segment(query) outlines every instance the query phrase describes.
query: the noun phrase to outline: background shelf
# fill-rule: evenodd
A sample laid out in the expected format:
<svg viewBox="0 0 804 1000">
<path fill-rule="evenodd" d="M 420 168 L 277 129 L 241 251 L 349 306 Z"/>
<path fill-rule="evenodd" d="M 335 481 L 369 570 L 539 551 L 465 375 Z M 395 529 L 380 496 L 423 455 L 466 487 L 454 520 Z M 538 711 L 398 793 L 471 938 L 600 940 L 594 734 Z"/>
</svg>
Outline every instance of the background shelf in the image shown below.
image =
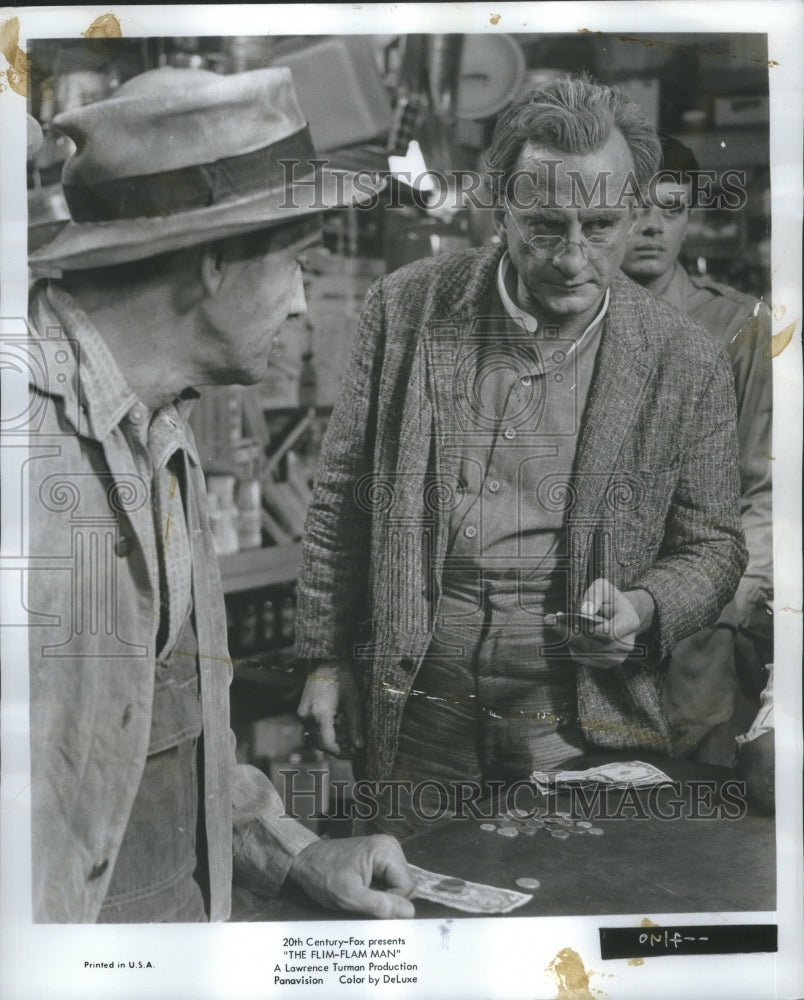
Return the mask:
<svg viewBox="0 0 804 1000">
<path fill-rule="evenodd" d="M 224 593 L 226 594 L 262 588 L 278 584 L 294 582 L 297 577 L 300 565 L 300 544 L 296 542 L 284 545 L 250 549 L 219 557 Z"/>
</svg>

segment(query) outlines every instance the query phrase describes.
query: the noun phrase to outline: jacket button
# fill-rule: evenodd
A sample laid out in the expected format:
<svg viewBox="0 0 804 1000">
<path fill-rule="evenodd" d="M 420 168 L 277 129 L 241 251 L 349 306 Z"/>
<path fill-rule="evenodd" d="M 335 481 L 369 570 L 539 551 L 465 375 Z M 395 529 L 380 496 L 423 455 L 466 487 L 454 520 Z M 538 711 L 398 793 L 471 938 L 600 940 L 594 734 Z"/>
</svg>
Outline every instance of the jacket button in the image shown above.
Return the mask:
<svg viewBox="0 0 804 1000">
<path fill-rule="evenodd" d="M 115 546 L 115 550 L 118 557 L 126 557 L 131 554 L 133 547 L 133 542 L 131 538 L 127 536 L 121 536 L 118 540 Z"/>
<path fill-rule="evenodd" d="M 506 440 L 513 440 L 516 436 L 516 429 L 512 427 L 509 427 L 504 430 L 503 435 Z"/>
<path fill-rule="evenodd" d="M 104 859 L 103 861 L 94 865 L 89 874 L 88 881 L 94 880 L 100 877 L 106 870 L 108 866 L 108 859 Z"/>
<path fill-rule="evenodd" d="M 464 529 L 464 535 L 468 538 L 474 538 L 477 534 L 477 528 L 472 525 L 467 525 Z"/>
</svg>

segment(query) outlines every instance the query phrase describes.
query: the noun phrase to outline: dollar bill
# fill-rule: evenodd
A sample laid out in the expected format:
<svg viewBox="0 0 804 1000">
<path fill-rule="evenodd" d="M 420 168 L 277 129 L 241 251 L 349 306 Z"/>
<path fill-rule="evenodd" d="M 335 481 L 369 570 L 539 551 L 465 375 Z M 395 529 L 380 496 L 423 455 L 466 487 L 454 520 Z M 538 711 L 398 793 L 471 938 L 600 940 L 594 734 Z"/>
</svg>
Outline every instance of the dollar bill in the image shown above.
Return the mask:
<svg viewBox="0 0 804 1000">
<path fill-rule="evenodd" d="M 414 897 L 424 899 L 443 904 L 462 911 L 477 914 L 487 914 L 508 913 L 533 899 L 532 894 L 523 893 L 455 878 L 431 872 L 413 865 L 408 866 L 416 886 Z"/>
<path fill-rule="evenodd" d="M 531 779 L 540 792 L 545 792 L 550 788 L 570 784 L 603 785 L 614 788 L 633 787 L 647 787 L 671 783 L 670 777 L 655 766 L 639 761 L 629 761 L 602 765 L 584 770 L 575 771 L 571 770 L 537 771 L 532 772 Z"/>
</svg>

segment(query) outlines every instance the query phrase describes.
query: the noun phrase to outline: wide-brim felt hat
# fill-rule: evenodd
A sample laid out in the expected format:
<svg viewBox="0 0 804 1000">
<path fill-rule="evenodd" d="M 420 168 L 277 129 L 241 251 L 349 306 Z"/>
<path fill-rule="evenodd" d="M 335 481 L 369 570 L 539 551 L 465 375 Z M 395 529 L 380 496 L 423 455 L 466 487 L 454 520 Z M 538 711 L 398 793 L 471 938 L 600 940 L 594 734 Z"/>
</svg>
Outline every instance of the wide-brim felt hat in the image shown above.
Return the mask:
<svg viewBox="0 0 804 1000">
<path fill-rule="evenodd" d="M 381 185 L 367 176 L 330 168 L 315 153 L 304 116 L 297 100 L 289 68 L 278 67 L 225 76 L 202 70 L 163 68 L 135 76 L 108 98 L 58 115 L 52 123 L 74 142 L 76 149 L 63 166 L 62 183 L 71 218 L 60 225 L 47 222 L 40 233 L 32 226 L 29 235 L 29 264 L 34 268 L 76 270 L 123 263 L 246 232 L 292 222 L 295 218 L 374 199 Z"/>
</svg>

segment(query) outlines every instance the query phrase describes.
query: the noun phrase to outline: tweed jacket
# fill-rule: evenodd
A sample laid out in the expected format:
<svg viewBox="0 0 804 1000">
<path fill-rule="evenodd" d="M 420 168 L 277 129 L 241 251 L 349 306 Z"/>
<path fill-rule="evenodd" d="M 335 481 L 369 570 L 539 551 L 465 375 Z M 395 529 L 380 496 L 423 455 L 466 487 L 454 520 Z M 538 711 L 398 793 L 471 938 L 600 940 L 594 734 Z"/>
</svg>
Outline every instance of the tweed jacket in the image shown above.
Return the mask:
<svg viewBox="0 0 804 1000">
<path fill-rule="evenodd" d="M 366 298 L 348 371 L 326 435 L 303 546 L 296 649 L 304 659 L 352 659 L 359 668 L 365 695 L 366 738 L 365 777 L 381 781 L 393 768 L 403 708 L 426 650 L 437 609 L 446 550 L 450 497 L 456 488 L 459 458 L 455 375 L 461 347 L 486 307 L 500 257 L 499 248 L 467 251 L 416 262 L 374 283 Z M 679 639 L 714 619 L 735 590 L 747 558 L 740 521 L 733 381 L 726 357 L 693 322 L 619 274 L 613 282 L 591 389 L 582 421 L 575 472 L 566 492 L 570 590 L 574 606 L 593 577 L 607 575 L 620 590 L 642 587 L 652 595 L 657 609 L 649 641 L 618 669 L 577 667 L 578 715 L 588 742 L 601 747 L 670 750 L 670 738 L 660 696 L 661 663 Z"/>
<path fill-rule="evenodd" d="M 40 360 L 31 371 L 31 430 L 26 475 L 28 494 L 27 602 L 29 625 L 33 915 L 36 922 L 75 923 L 94 921 L 105 897 L 143 771 L 150 735 L 156 667 L 159 571 L 149 483 L 141 475 L 122 427 L 137 403 L 91 322 L 64 290 L 52 285 L 31 294 L 32 350 Z M 183 427 L 187 459 L 186 507 L 191 555 L 203 732 L 203 802 L 212 921 L 229 917 L 233 872 L 256 892 L 272 894 L 282 885 L 293 859 L 315 836 L 284 814 L 283 802 L 265 775 L 255 768 L 236 763 L 229 721 L 229 686 L 233 672 L 227 649 L 225 612 L 219 572 L 206 512 L 204 480 L 189 425 Z M 180 402 L 174 415 L 183 422 L 185 404 Z"/>
</svg>

